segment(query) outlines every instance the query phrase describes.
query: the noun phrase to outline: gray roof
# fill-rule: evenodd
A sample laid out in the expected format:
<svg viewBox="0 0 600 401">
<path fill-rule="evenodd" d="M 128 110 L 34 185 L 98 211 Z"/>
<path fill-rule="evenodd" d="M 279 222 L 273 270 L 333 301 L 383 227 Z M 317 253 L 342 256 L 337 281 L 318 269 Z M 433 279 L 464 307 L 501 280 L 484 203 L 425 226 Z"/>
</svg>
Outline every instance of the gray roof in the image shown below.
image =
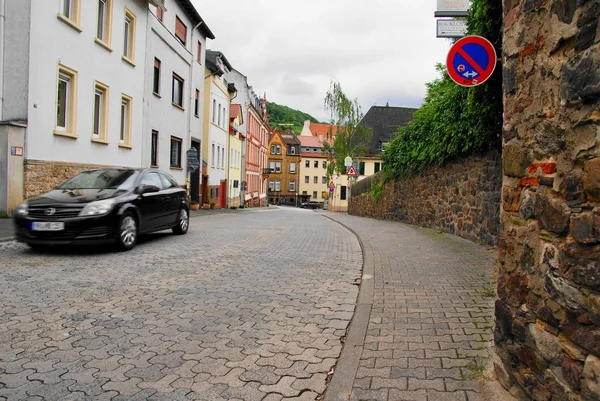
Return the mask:
<svg viewBox="0 0 600 401">
<path fill-rule="evenodd" d="M 361 121 L 361 124 L 372 129 L 372 137 L 369 144 L 369 153 L 373 154 L 377 154 L 381 153 L 381 144 L 389 141 L 394 138 L 399 128 L 404 126 L 412 120 L 413 114 L 417 109 L 413 108 L 382 106 L 372 106 Z"/>
<path fill-rule="evenodd" d="M 219 74 L 217 75 L 222 75 L 226 71 L 221 71 L 218 66 L 217 59 L 220 58 L 224 65 L 230 70 L 232 70 L 232 66 L 221 51 L 206 50 L 206 66 L 213 72 Z"/>
</svg>

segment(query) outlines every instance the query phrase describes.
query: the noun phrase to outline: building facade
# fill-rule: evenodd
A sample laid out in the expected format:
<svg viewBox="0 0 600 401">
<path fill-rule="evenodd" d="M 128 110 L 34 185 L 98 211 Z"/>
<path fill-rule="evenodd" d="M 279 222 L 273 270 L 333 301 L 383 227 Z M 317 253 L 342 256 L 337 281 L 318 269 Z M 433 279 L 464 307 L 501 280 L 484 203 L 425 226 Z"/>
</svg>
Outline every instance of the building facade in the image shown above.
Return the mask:
<svg viewBox="0 0 600 401">
<path fill-rule="evenodd" d="M 327 177 L 328 155 L 323 152 L 323 146 L 326 141 L 330 131 L 333 127 L 326 124 L 316 124 L 309 121 L 305 121 L 303 129 L 298 138 L 301 142 L 301 155 L 300 170 L 301 174 L 299 188 L 300 199 L 304 202 L 310 200 L 319 202 L 325 205 L 325 201 L 331 196 L 329 190 L 332 179 L 328 180 Z"/>
<path fill-rule="evenodd" d="M 245 143 L 245 138 L 241 132 L 240 127 L 244 122 L 242 110 L 240 104 L 231 104 L 230 109 L 230 121 L 228 143 L 229 154 L 228 181 L 228 207 L 236 208 L 242 204 L 241 193 L 241 187 L 243 179 L 242 170 L 242 150 Z"/>
<path fill-rule="evenodd" d="M 145 91 L 146 95 L 144 124 L 143 166 L 155 167 L 168 172 L 183 186 L 189 178 L 190 199 L 198 201 L 200 197 L 200 171 L 187 171 L 186 151 L 191 148 L 195 148 L 199 159 L 201 152 L 204 115 L 204 81 L 205 51 L 207 38 L 214 39 L 214 35 L 188 0 L 165 0 L 164 7 L 160 8 L 150 6 L 146 52 Z"/>
<path fill-rule="evenodd" d="M 202 176 L 205 189 L 203 200 L 213 203 L 218 207 L 222 208 L 226 207 L 228 195 L 227 177 L 229 161 L 229 149 L 228 151 L 230 116 L 229 110 L 230 104 L 229 84 L 224 77 L 232 68 L 225 56 L 219 51 L 206 50 L 206 57 L 205 88 L 206 100 L 204 138 L 203 157 L 207 162 L 207 175 Z"/>
<path fill-rule="evenodd" d="M 254 207 L 267 205 L 267 181 L 268 177 L 265 173 L 267 168 L 268 122 L 266 107 L 266 99 L 260 99 L 249 84 L 246 76 L 234 69 L 224 76 L 227 81 L 234 84 L 236 89 L 236 103 L 240 104 L 244 118 L 244 122 L 239 128 L 240 132 L 246 139 L 242 155 L 242 161 L 244 182 L 241 189 L 244 205 Z"/>
<path fill-rule="evenodd" d="M 299 196 L 300 161 L 301 161 L 300 147 L 301 143 L 295 134 L 287 132 L 273 131 L 270 136 L 268 161 L 269 165 L 269 176 L 268 180 L 269 196 L 269 204 L 297 206 L 302 202 Z"/>
</svg>

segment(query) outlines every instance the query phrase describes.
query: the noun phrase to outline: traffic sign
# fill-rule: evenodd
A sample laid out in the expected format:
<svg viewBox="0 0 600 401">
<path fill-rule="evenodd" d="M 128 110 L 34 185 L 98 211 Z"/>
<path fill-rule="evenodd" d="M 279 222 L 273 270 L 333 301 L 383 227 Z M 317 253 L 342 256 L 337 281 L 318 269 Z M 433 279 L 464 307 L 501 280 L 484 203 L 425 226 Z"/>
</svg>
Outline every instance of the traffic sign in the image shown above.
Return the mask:
<svg viewBox="0 0 600 401">
<path fill-rule="evenodd" d="M 357 177 L 358 175 L 356 168 L 352 165 L 350 165 L 346 173 L 347 176 L 352 177 Z"/>
<path fill-rule="evenodd" d="M 345 167 L 348 167 L 352 165 L 353 161 L 351 157 L 349 156 L 348 156 L 344 159 L 344 163 Z"/>
<path fill-rule="evenodd" d="M 472 35 L 458 40 L 451 48 L 448 54 L 446 64 L 450 77 L 458 84 L 462 86 L 469 87 L 480 85 L 490 78 L 496 68 L 497 58 L 496 52 L 492 44 L 486 38 Z"/>
</svg>

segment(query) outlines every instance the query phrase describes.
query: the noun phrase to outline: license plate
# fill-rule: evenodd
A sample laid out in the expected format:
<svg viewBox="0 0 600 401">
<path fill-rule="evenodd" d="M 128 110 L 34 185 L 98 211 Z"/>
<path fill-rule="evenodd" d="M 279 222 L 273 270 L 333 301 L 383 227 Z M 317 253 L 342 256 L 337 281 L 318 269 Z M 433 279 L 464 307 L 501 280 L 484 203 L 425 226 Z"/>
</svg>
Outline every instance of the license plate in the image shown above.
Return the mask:
<svg viewBox="0 0 600 401">
<path fill-rule="evenodd" d="M 32 222 L 31 225 L 31 230 L 34 231 L 60 231 L 64 230 L 64 222 Z"/>
</svg>

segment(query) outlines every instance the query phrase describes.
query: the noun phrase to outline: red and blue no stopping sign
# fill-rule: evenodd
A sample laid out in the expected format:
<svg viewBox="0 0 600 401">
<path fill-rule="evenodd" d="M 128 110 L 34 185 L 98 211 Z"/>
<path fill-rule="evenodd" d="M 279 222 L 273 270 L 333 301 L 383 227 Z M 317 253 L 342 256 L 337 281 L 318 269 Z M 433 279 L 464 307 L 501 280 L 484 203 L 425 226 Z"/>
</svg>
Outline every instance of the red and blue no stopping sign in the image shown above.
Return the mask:
<svg viewBox="0 0 600 401">
<path fill-rule="evenodd" d="M 469 87 L 480 85 L 490 78 L 494 71 L 496 66 L 497 58 L 496 52 L 490 41 L 483 37 L 479 36 L 467 36 L 457 41 L 451 48 L 448 54 L 446 65 L 450 76 L 456 83 L 462 86 Z"/>
</svg>

